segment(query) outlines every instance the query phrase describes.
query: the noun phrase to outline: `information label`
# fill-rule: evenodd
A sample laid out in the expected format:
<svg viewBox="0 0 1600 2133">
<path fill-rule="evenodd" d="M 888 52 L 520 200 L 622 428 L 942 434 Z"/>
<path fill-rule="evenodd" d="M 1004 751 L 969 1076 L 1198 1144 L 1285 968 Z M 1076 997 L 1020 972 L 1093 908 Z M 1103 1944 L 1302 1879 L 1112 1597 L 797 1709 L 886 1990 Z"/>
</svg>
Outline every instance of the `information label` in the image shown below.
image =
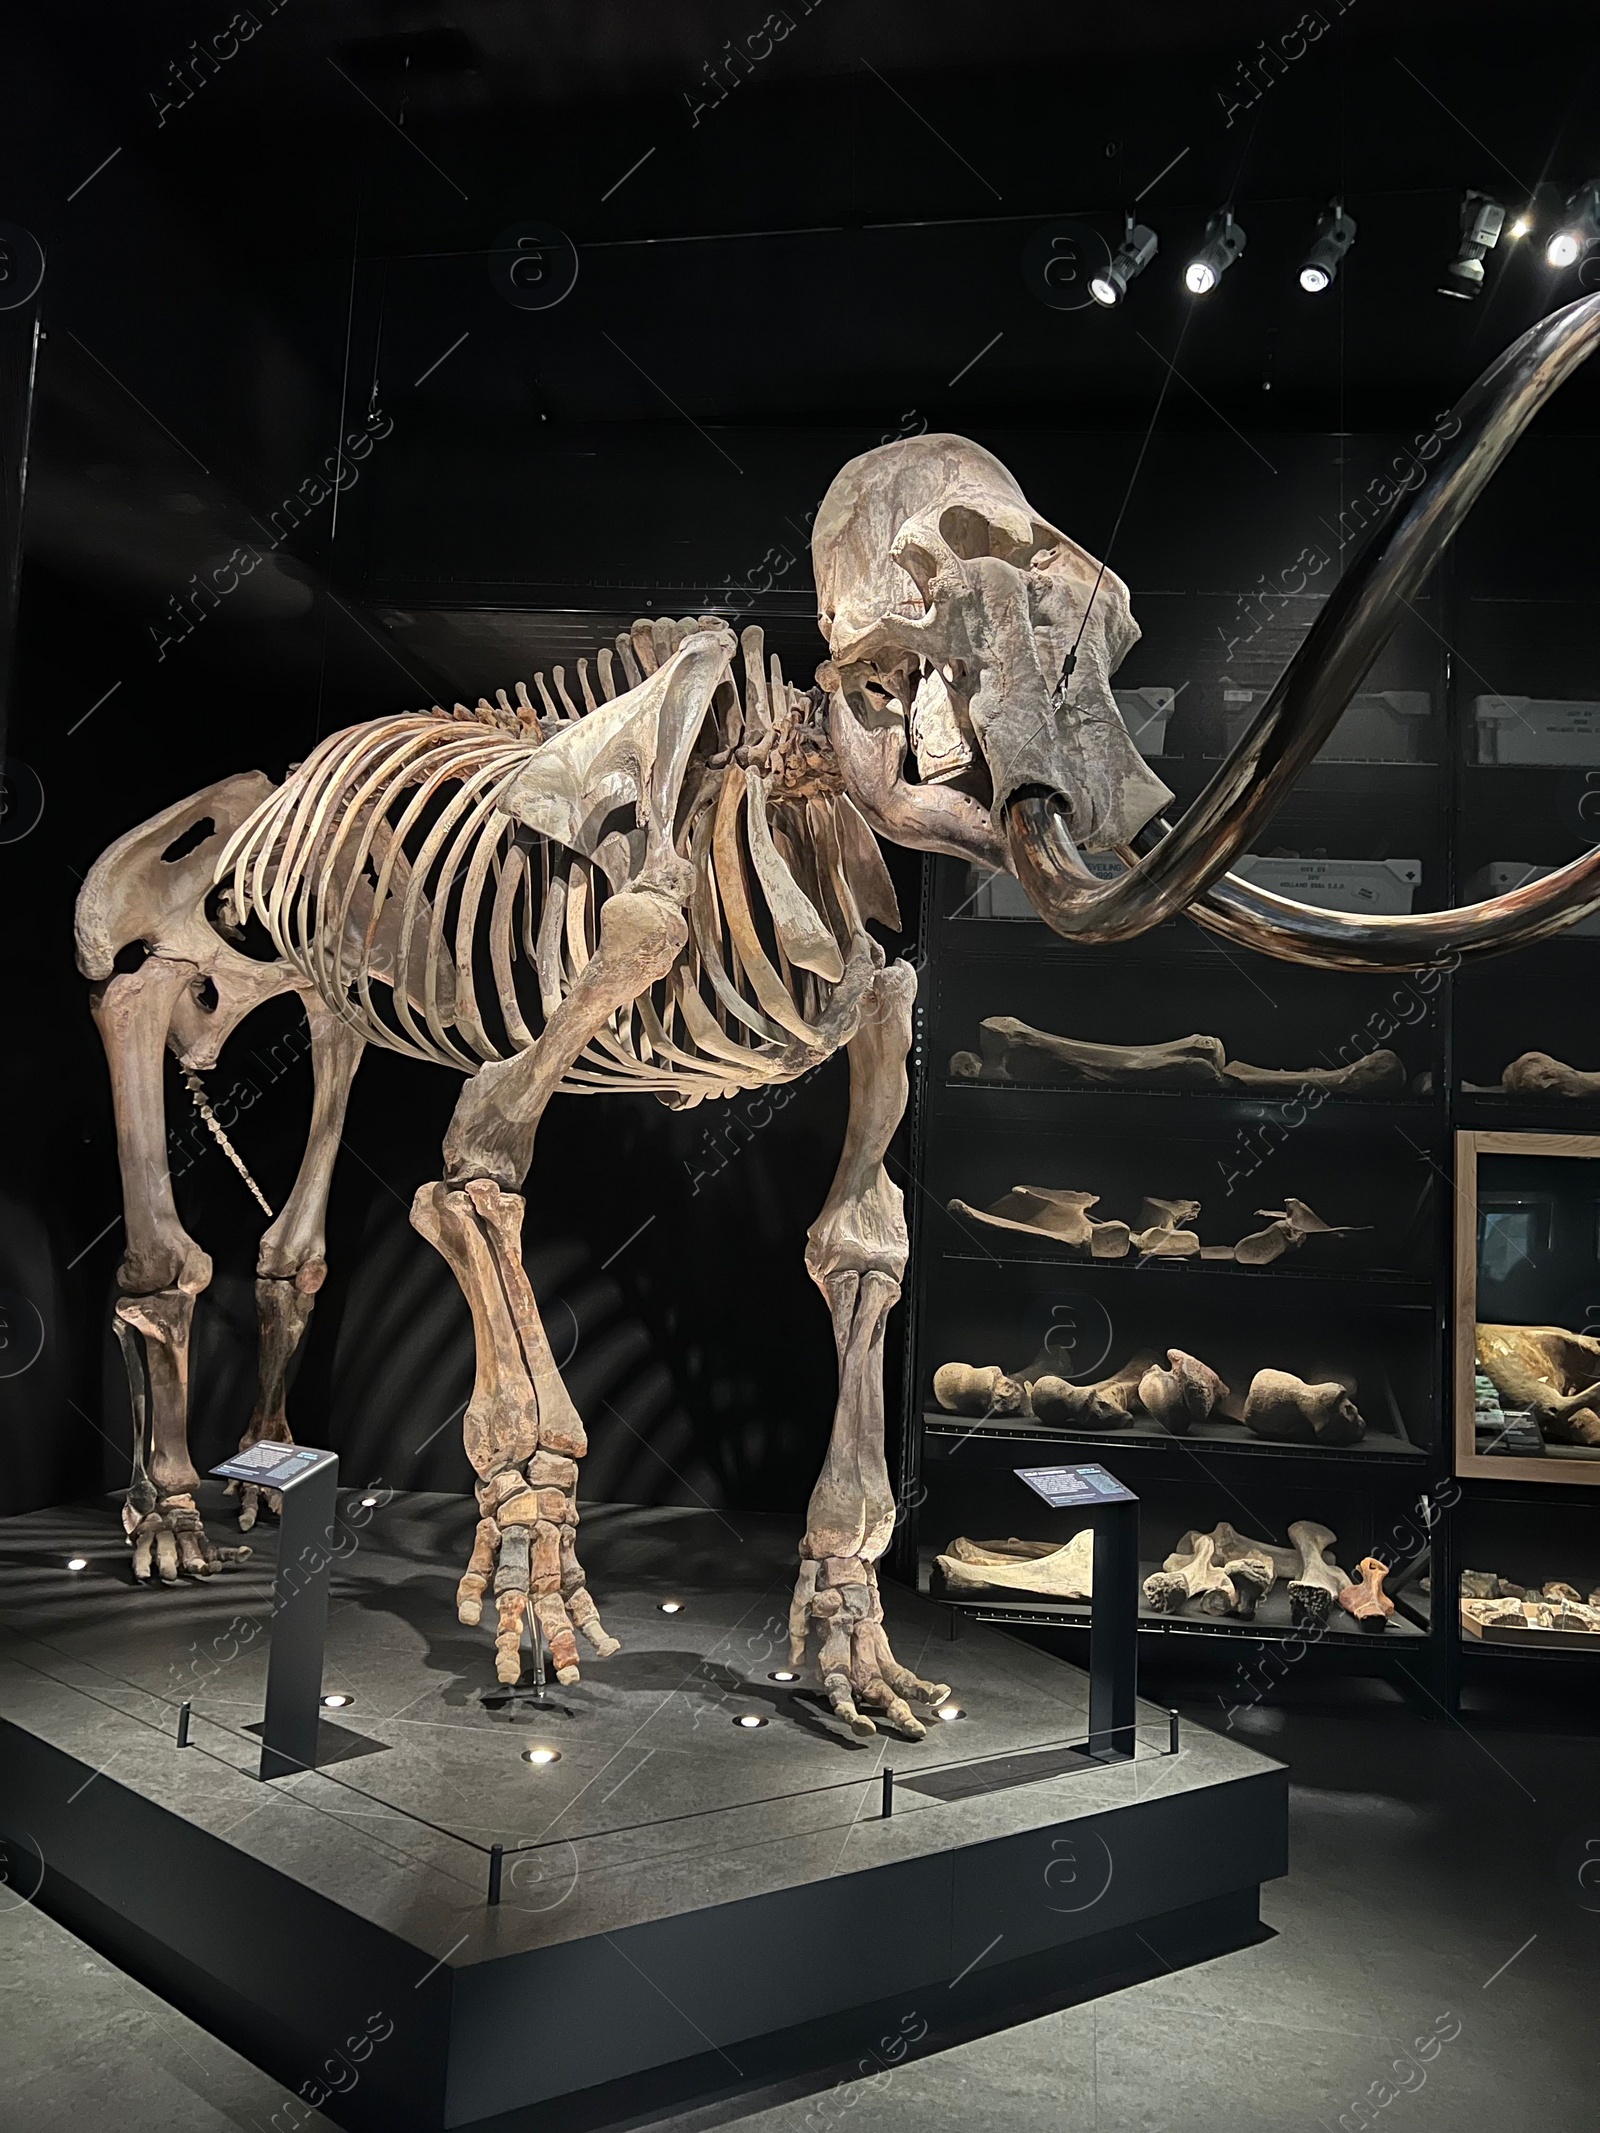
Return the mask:
<svg viewBox="0 0 1600 2133">
<path fill-rule="evenodd" d="M 1102 1466 L 1094 1464 L 1040 1468 L 1015 1469 L 1016 1475 L 1053 1508 L 1079 1508 L 1104 1503 L 1135 1503 L 1138 1498 Z"/>
<path fill-rule="evenodd" d="M 281 1490 L 335 1455 L 324 1450 L 274 1442 L 262 1442 L 247 1448 L 210 1470 L 213 1476 Z"/>
</svg>

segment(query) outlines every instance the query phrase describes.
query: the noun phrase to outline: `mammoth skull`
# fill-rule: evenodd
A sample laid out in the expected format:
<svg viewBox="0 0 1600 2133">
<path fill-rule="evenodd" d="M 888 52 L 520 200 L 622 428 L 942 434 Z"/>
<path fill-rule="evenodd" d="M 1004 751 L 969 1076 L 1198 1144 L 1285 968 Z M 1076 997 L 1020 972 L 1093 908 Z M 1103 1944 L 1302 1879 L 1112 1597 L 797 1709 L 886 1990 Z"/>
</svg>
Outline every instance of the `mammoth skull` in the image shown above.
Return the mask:
<svg viewBox="0 0 1600 2133">
<path fill-rule="evenodd" d="M 982 446 L 953 435 L 924 435 L 871 450 L 841 469 L 817 514 L 812 540 L 821 625 L 832 655 L 820 678 L 848 704 L 847 748 L 858 730 L 889 739 L 867 744 L 882 770 L 879 816 L 888 833 L 919 823 L 941 848 L 985 858 L 1013 793 L 1039 787 L 1064 796 L 1074 845 L 1095 852 L 1127 841 L 1173 798 L 1136 751 L 1114 702 L 1109 679 L 1139 635 L 1124 583 L 1035 511 L 1008 470 Z M 916 783 L 903 774 L 906 742 L 916 758 Z M 970 835 L 949 837 L 953 823 L 967 825 Z"/>
<path fill-rule="evenodd" d="M 1116 710 L 1109 679 L 1138 636 L 1124 583 L 1034 511 L 1005 467 L 976 443 L 943 434 L 898 440 L 852 460 L 833 481 L 814 522 L 813 554 L 821 626 L 832 656 L 819 669 L 836 757 L 851 795 L 879 833 L 915 849 L 948 853 L 1016 874 L 1034 908 L 1059 934 L 1088 943 L 1127 940 L 1182 912 L 1229 940 L 1284 960 L 1351 970 L 1407 969 L 1491 955 L 1544 938 L 1600 908 L 1600 848 L 1500 896 L 1457 909 L 1366 918 L 1274 896 L 1228 871 L 1284 803 L 1517 436 L 1600 341 L 1600 292 L 1540 319 L 1487 370 L 1439 429 L 1436 456 L 1401 493 L 1341 577 L 1250 728 L 1175 825 L 1160 817 L 1172 796 L 1138 756 Z M 1082 855 L 1116 847 L 1131 864 L 1114 881 L 1099 880 Z"/>
</svg>

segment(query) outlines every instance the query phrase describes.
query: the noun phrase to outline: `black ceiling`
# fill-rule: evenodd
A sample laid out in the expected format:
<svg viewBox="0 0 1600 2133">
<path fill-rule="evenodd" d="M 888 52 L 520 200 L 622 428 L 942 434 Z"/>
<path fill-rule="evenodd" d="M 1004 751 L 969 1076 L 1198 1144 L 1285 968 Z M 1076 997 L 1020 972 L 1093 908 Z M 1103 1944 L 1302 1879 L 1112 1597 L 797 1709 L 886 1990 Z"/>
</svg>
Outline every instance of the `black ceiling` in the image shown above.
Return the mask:
<svg viewBox="0 0 1600 2133">
<path fill-rule="evenodd" d="M 454 7 L 252 0 L 242 43 L 224 6 L 63 6 L 11 26 L 0 94 L 1 217 L 34 230 L 48 253 L 35 540 L 97 574 L 158 582 L 261 519 L 373 407 L 404 411 L 404 445 L 379 447 L 413 516 L 433 493 L 459 514 L 486 467 L 507 469 L 527 515 L 564 492 L 575 459 L 623 517 L 678 432 L 711 495 L 740 471 L 733 433 L 814 430 L 854 450 L 900 428 L 1184 431 L 1394 428 L 1427 421 L 1516 333 L 1595 274 L 1552 275 L 1535 241 L 1500 246 L 1481 303 L 1450 303 L 1435 292 L 1467 186 L 1544 215 L 1600 167 L 1600 26 L 1575 7 L 1194 5 L 930 4 L 790 0 L 787 6 L 478 0 Z M 1135 199 L 1162 251 L 1119 312 L 1048 306 L 1026 272 L 1041 229 L 1072 222 L 1114 241 Z M 565 231 L 576 249 L 577 285 L 552 309 L 519 309 L 495 282 L 495 243 L 530 222 Z M 1320 208 L 1337 193 L 1358 221 L 1358 241 L 1329 296 L 1304 296 L 1294 274 Z M 1249 233 L 1246 254 L 1211 297 L 1197 303 L 1180 290 L 1182 261 L 1224 199 Z M 291 540 L 251 597 L 294 605 L 300 562 L 328 544 L 320 518 Z M 1591 428 L 1600 416 L 1600 377 L 1579 378 L 1547 420 Z"/>
</svg>

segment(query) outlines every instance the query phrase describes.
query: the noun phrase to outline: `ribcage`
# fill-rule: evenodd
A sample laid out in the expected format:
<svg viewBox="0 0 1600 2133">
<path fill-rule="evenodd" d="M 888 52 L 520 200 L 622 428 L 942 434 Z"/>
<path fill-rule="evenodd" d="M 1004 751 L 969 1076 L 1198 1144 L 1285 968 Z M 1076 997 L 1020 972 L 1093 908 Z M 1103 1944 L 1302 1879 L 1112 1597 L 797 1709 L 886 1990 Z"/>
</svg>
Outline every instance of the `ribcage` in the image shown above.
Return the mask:
<svg viewBox="0 0 1600 2133">
<path fill-rule="evenodd" d="M 217 867 L 236 921 L 259 919 L 279 953 L 373 1044 L 468 1072 L 531 1047 L 595 950 L 605 899 L 623 889 L 644 846 L 628 805 L 592 825 L 581 852 L 530 832 L 500 803 L 541 746 L 538 726 L 436 715 L 390 717 L 331 735 L 235 834 Z M 678 842 L 693 864 L 689 941 L 675 969 L 598 1033 L 561 1083 L 569 1092 L 647 1088 L 678 1104 L 790 1077 L 825 1044 L 815 1025 L 863 927 L 847 878 L 879 859 L 859 815 L 840 825 L 841 795 L 789 800 L 771 822 L 760 775 L 733 763 L 710 769 L 702 762 L 680 822 Z"/>
</svg>

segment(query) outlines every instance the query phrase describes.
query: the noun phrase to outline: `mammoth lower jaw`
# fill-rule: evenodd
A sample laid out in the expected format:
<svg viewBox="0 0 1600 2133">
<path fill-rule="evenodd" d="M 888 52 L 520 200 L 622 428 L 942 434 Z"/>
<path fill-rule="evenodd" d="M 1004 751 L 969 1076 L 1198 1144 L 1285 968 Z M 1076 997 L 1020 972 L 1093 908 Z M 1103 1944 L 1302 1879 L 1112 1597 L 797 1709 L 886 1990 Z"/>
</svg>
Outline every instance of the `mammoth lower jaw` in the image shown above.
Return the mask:
<svg viewBox="0 0 1600 2133">
<path fill-rule="evenodd" d="M 895 782 L 895 798 L 923 842 L 917 848 L 936 850 L 1009 875 L 1015 871 L 1007 843 L 994 827 L 989 811 L 969 794 L 944 781 L 913 785 L 902 777 Z M 895 835 L 895 842 L 907 841 L 902 835 Z M 960 775 L 959 766 L 950 776 Z"/>
<path fill-rule="evenodd" d="M 829 733 L 846 790 L 876 832 L 905 848 L 941 853 L 1008 874 L 1014 871 L 1009 851 L 984 805 L 956 786 L 910 784 L 902 774 L 907 739 L 903 728 L 887 727 L 868 732 L 845 701 L 841 691 L 829 689 Z"/>
</svg>

